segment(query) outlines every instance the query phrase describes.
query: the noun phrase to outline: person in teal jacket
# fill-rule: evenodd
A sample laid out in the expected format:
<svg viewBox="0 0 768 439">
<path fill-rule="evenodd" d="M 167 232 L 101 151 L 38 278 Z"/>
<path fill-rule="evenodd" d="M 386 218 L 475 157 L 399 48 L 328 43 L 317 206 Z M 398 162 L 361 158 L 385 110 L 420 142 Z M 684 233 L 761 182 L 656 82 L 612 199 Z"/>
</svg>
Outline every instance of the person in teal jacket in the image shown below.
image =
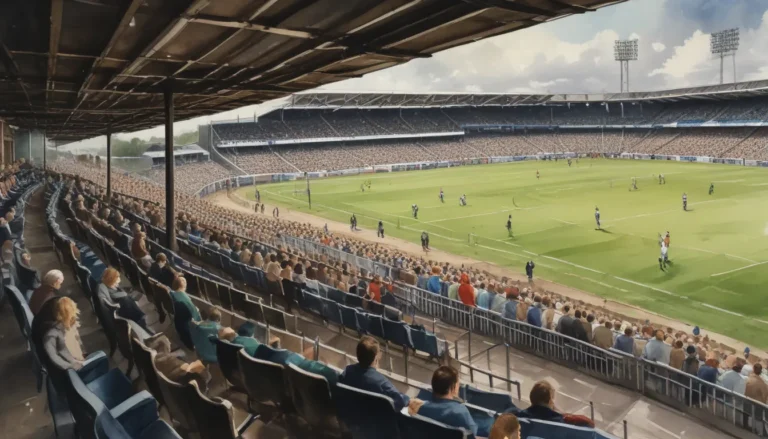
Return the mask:
<svg viewBox="0 0 768 439">
<path fill-rule="evenodd" d="M 193 350 L 194 346 L 191 337 L 189 325 L 190 321 L 200 322 L 202 319 L 199 311 L 186 293 L 187 281 L 182 277 L 177 277 L 173 282 L 173 290 L 170 294 L 174 308 L 174 326 L 181 340 L 188 349 Z"/>
</svg>

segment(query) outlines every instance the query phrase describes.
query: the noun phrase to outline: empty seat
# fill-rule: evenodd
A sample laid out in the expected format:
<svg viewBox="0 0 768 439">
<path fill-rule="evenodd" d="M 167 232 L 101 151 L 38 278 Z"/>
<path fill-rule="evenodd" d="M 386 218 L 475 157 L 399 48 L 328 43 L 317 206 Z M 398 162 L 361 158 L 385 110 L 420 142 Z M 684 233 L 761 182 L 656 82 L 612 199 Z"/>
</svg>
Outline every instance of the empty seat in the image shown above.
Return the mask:
<svg viewBox="0 0 768 439">
<path fill-rule="evenodd" d="M 260 413 L 265 410 L 276 410 L 283 413 L 292 411 L 292 404 L 284 378 L 284 367 L 278 364 L 253 358 L 241 349 L 238 354 L 239 365 L 243 376 L 245 388 L 249 397 L 249 402 L 257 405 L 256 412 Z"/>
<path fill-rule="evenodd" d="M 464 398 L 467 403 L 487 409 L 499 413 L 503 413 L 516 408 L 510 395 L 506 393 L 484 391 L 467 385 L 464 390 Z"/>
<path fill-rule="evenodd" d="M 383 320 L 383 324 L 385 339 L 399 346 L 413 349 L 413 343 L 410 337 L 410 328 L 403 322 L 397 322 L 384 318 Z"/>
<path fill-rule="evenodd" d="M 231 307 L 232 311 L 245 315 L 246 311 L 246 298 L 247 296 L 245 292 L 233 288 L 230 289 Z"/>
<path fill-rule="evenodd" d="M 316 432 L 321 432 L 327 435 L 338 435 L 339 427 L 334 404 L 331 398 L 329 383 L 323 376 L 307 372 L 292 364 L 288 364 L 285 370 L 286 379 L 293 404 L 297 412 L 309 425 Z"/>
<path fill-rule="evenodd" d="M 410 327 L 410 334 L 415 350 L 428 353 L 432 357 L 441 357 L 444 348 L 435 335 L 424 330 L 418 330 Z"/>
<path fill-rule="evenodd" d="M 115 312 L 113 315 L 113 319 L 115 330 L 115 336 L 118 348 L 122 356 L 128 360 L 128 368 L 126 373 L 129 377 L 134 365 L 134 358 L 132 350 L 131 338 L 137 338 L 143 341 L 151 335 L 145 331 L 146 330 L 134 322 L 121 317 Z"/>
<path fill-rule="evenodd" d="M 158 380 L 158 377 L 154 365 L 154 359 L 156 352 L 148 347 L 141 341 L 132 336 L 131 340 L 132 352 L 139 375 L 143 380 L 150 392 L 158 402 L 159 407 L 165 406 L 165 404 Z"/>
<path fill-rule="evenodd" d="M 255 417 L 251 416 L 239 427 L 235 427 L 234 420 L 234 410 L 232 404 L 227 400 L 216 397 L 209 397 L 200 392 L 196 382 L 192 381 L 187 386 L 193 387 L 194 393 L 189 401 L 189 405 L 193 416 L 197 418 L 197 436 L 201 439 L 238 439 L 253 421 Z"/>
<path fill-rule="evenodd" d="M 321 317 L 324 317 L 324 306 L 323 299 L 319 296 L 308 292 L 304 292 L 302 299 L 303 301 L 302 308 L 315 314 Z"/>
<path fill-rule="evenodd" d="M 171 426 L 161 419 L 157 417 L 143 416 L 140 423 L 138 419 L 132 419 L 128 425 L 129 429 L 125 428 L 108 410 L 104 410 L 96 417 L 95 428 L 95 437 L 98 439 L 181 439 L 181 437 Z"/>
<path fill-rule="evenodd" d="M 357 313 L 355 309 L 344 305 L 338 305 L 342 321 L 343 326 L 358 332 L 359 333 L 363 333 L 358 325 Z"/>
<path fill-rule="evenodd" d="M 287 315 L 282 311 L 278 309 L 267 306 L 263 306 L 262 308 L 264 315 L 264 320 L 268 325 L 276 327 L 283 330 L 287 330 Z"/>
<path fill-rule="evenodd" d="M 330 322 L 338 325 L 342 324 L 341 316 L 338 304 L 337 302 L 327 299 L 323 299 L 324 303 L 323 313 L 323 317 Z"/>
<path fill-rule="evenodd" d="M 192 411 L 190 401 L 196 397 L 197 389 L 188 384 L 184 385 L 178 384 L 170 380 L 161 373 L 160 374 L 155 367 L 155 373 L 158 379 L 159 386 L 162 393 L 166 408 L 171 419 L 182 433 L 197 431 L 197 420 Z"/>
<path fill-rule="evenodd" d="M 392 399 L 383 395 L 355 388 L 338 383 L 334 393 L 334 400 L 339 419 L 343 428 L 349 432 L 353 439 L 388 439 L 400 437 L 397 421 L 397 415 Z"/>
<path fill-rule="evenodd" d="M 29 340 L 31 336 L 31 328 L 33 317 L 26 300 L 19 290 L 14 285 L 5 285 L 4 288 L 11 304 L 21 332 L 25 339 Z"/>
<path fill-rule="evenodd" d="M 242 350 L 242 346 L 231 343 L 225 340 L 218 339 L 214 339 L 213 342 L 215 344 L 216 354 L 220 368 L 227 381 L 232 384 L 235 390 L 245 392 L 245 387 L 241 371 L 239 366 L 238 353 Z"/>
<path fill-rule="evenodd" d="M 428 418 L 420 416 L 410 416 L 400 413 L 397 417 L 397 421 L 401 439 L 420 439 L 429 438 L 452 439 L 465 439 L 469 436 L 468 432 L 458 428 L 451 427 Z"/>
</svg>

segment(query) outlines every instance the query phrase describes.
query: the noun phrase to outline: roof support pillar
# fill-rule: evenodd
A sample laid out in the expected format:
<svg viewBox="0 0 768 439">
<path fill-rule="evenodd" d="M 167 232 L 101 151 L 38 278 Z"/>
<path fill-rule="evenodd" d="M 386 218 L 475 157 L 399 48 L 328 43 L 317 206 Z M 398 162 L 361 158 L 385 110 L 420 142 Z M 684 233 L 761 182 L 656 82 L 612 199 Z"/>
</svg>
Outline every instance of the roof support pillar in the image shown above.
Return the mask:
<svg viewBox="0 0 768 439">
<path fill-rule="evenodd" d="M 106 137 L 107 156 L 106 157 L 106 196 L 109 203 L 111 203 L 112 199 L 111 174 L 111 159 L 112 155 L 111 136 L 111 130 L 107 130 Z"/>
<path fill-rule="evenodd" d="M 47 133 L 45 131 L 43 134 L 42 144 L 43 154 L 43 171 L 47 171 L 47 152 L 46 137 Z"/>
<path fill-rule="evenodd" d="M 175 164 L 173 147 L 174 137 L 174 133 L 173 129 L 174 119 L 173 83 L 170 79 L 165 82 L 164 91 L 165 121 L 165 150 L 166 182 L 165 186 L 166 194 L 166 234 L 167 242 L 165 243 L 167 248 L 173 251 L 177 251 L 176 240 L 175 213 L 175 197 L 174 168 Z"/>
</svg>

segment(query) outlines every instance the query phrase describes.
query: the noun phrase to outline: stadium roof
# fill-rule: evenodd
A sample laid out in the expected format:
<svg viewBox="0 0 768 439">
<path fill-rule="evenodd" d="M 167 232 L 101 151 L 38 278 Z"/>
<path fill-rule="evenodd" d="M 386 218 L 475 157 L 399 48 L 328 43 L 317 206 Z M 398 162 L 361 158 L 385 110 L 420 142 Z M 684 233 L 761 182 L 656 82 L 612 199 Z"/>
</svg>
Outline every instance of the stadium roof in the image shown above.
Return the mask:
<svg viewBox="0 0 768 439">
<path fill-rule="evenodd" d="M 649 92 L 639 92 L 596 94 L 505 94 L 483 93 L 385 93 L 319 92 L 298 93 L 293 95 L 286 108 L 388 108 L 471 106 L 553 105 L 569 103 L 636 102 L 661 102 L 698 101 L 707 100 L 711 101 L 726 100 L 768 95 L 768 80 L 756 81 Z"/>
<path fill-rule="evenodd" d="M 44 129 L 50 138 L 75 140 L 112 132 L 135 131 L 164 123 L 163 86 L 173 77 L 177 121 L 255 104 L 307 89 L 380 70 L 459 45 L 533 26 L 553 19 L 589 11 L 626 0 L 170 0 L 4 0 L 0 2 L 0 116 L 17 126 Z"/>
</svg>

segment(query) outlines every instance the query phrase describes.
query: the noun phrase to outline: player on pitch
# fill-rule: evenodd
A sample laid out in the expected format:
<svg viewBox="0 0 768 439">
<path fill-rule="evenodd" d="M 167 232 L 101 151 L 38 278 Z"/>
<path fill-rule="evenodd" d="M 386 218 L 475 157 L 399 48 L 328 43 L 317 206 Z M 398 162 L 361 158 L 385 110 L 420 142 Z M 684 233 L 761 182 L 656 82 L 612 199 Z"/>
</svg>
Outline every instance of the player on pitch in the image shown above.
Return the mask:
<svg viewBox="0 0 768 439">
<path fill-rule="evenodd" d="M 596 205 L 595 214 L 595 219 L 598 231 L 599 230 L 601 229 L 600 216 L 600 212 L 598 207 Z"/>
</svg>

